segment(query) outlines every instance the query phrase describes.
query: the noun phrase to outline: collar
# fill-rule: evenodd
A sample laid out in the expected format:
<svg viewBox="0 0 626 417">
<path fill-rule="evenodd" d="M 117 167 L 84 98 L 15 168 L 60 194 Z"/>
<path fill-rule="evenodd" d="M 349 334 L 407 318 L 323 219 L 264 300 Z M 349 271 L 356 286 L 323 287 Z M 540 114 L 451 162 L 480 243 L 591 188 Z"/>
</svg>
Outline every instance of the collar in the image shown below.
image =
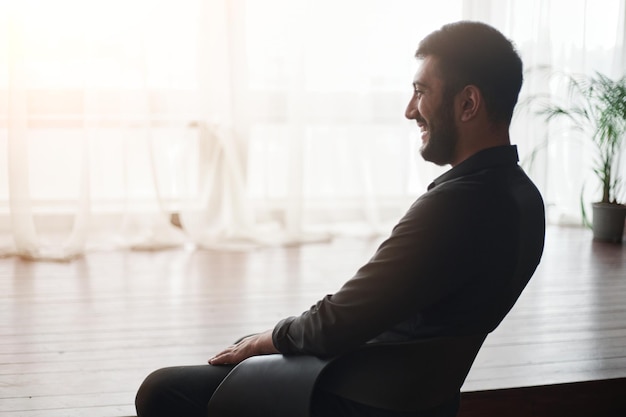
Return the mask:
<svg viewBox="0 0 626 417">
<path fill-rule="evenodd" d="M 447 181 L 470 174 L 482 169 L 503 165 L 517 164 L 519 159 L 516 145 L 504 145 L 485 149 L 478 152 L 436 178 L 428 187 L 429 190 Z"/>
</svg>

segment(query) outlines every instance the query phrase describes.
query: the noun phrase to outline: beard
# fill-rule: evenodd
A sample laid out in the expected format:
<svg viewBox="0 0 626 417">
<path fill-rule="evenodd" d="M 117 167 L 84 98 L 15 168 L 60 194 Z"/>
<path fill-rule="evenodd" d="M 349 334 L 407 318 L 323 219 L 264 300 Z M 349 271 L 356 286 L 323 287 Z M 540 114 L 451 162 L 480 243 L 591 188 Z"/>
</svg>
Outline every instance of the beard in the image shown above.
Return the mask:
<svg viewBox="0 0 626 417">
<path fill-rule="evenodd" d="M 456 147 L 458 140 L 458 133 L 454 121 L 453 112 L 453 99 L 446 99 L 442 104 L 435 115 L 427 126 L 429 138 L 421 147 L 420 152 L 424 160 L 429 161 L 441 166 L 451 163 L 455 155 Z"/>
</svg>

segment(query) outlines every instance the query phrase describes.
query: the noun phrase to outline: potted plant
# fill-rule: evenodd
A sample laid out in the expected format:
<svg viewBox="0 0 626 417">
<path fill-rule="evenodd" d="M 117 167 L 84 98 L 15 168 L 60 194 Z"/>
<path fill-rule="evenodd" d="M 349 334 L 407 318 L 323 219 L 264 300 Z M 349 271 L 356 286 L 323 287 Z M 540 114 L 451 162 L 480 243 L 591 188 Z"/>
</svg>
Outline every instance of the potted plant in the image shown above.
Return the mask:
<svg viewBox="0 0 626 417">
<path fill-rule="evenodd" d="M 603 241 L 622 242 L 626 212 L 626 205 L 620 203 L 618 194 L 623 184 L 619 169 L 620 159 L 626 134 L 626 75 L 616 81 L 597 71 L 594 75 L 582 76 L 567 75 L 568 95 L 568 102 L 562 105 L 551 103 L 546 104 L 539 112 L 547 122 L 557 118 L 566 118 L 572 128 L 582 131 L 591 140 L 595 153 L 593 160 L 593 171 L 602 188 L 602 200 L 592 204 L 593 211 L 592 224 L 594 239 Z M 583 218 L 586 222 L 585 206 L 581 198 L 581 207 L 583 211 Z"/>
</svg>

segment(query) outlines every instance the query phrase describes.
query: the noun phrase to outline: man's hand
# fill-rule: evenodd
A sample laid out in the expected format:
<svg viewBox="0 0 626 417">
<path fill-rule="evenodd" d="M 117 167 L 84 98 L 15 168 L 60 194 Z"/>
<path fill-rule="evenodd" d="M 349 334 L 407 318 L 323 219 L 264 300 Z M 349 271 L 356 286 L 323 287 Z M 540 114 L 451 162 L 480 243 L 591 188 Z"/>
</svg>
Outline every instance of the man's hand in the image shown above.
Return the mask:
<svg viewBox="0 0 626 417">
<path fill-rule="evenodd" d="M 230 346 L 219 353 L 209 360 L 208 363 L 212 365 L 234 365 L 250 357 L 260 355 L 279 353 L 277 349 L 274 347 L 272 339 L 272 330 L 269 330 L 262 333 L 247 337 L 236 344 Z"/>
</svg>

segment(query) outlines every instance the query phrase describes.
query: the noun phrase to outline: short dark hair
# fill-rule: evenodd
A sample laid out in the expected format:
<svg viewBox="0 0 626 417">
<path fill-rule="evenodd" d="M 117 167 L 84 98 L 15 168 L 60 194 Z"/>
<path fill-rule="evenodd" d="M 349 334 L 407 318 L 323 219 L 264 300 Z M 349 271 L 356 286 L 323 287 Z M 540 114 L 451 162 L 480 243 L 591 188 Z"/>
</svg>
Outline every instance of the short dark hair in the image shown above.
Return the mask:
<svg viewBox="0 0 626 417">
<path fill-rule="evenodd" d="M 467 85 L 474 85 L 479 88 L 483 96 L 487 110 L 493 122 L 510 124 L 523 80 L 523 63 L 512 42 L 496 29 L 484 23 L 468 21 L 462 21 L 445 25 L 438 30 L 425 37 L 420 43 L 415 55 L 419 60 L 432 55 L 438 59 L 438 68 L 444 81 L 446 94 L 454 95 Z"/>
</svg>

